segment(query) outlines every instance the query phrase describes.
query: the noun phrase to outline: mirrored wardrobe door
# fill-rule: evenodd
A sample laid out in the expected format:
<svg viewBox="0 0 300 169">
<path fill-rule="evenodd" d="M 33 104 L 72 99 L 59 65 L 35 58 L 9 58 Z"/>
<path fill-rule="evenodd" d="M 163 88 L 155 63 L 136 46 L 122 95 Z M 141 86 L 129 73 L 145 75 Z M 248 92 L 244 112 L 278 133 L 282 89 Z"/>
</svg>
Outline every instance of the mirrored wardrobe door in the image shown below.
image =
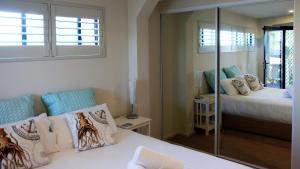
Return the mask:
<svg viewBox="0 0 300 169">
<path fill-rule="evenodd" d="M 167 141 L 201 151 L 214 154 L 214 127 L 215 115 L 214 111 L 215 103 L 214 97 L 215 85 L 215 46 L 216 44 L 215 13 L 214 9 L 205 10 L 181 13 L 165 14 L 161 14 L 161 50 L 163 85 L 163 138 Z"/>
<path fill-rule="evenodd" d="M 260 3 L 221 8 L 220 17 L 220 22 L 221 26 L 220 35 L 221 52 L 220 55 L 220 84 L 221 86 L 220 95 L 222 119 L 220 143 L 220 156 L 261 167 L 276 169 L 286 169 L 290 168 L 291 141 L 291 129 L 292 99 L 285 95 L 286 90 L 293 82 L 293 77 L 292 73 L 294 52 L 293 41 L 293 17 L 292 10 L 294 1 L 275 1 L 277 2 Z"/>
</svg>

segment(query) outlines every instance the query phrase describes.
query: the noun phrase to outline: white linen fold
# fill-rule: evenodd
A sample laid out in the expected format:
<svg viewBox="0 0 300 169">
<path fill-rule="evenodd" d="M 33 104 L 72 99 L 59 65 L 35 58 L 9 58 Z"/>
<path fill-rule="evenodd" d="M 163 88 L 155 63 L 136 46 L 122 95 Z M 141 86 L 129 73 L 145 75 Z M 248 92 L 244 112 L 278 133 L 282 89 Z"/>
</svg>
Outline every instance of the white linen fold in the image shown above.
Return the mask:
<svg viewBox="0 0 300 169">
<path fill-rule="evenodd" d="M 136 165 L 134 161 L 130 161 L 128 164 L 127 169 L 147 169 L 142 166 L 137 164 Z"/>
<path fill-rule="evenodd" d="M 148 169 L 183 169 L 184 167 L 183 163 L 172 158 L 168 156 L 144 147 L 142 146 L 137 147 L 137 148 L 132 161 L 129 163 L 133 163 L 134 164 L 130 164 L 133 168 L 127 168 L 130 169 L 136 169 L 138 168 L 134 168 L 137 165 L 145 168 Z M 136 165 L 132 165 L 135 164 L 137 164 Z"/>
</svg>

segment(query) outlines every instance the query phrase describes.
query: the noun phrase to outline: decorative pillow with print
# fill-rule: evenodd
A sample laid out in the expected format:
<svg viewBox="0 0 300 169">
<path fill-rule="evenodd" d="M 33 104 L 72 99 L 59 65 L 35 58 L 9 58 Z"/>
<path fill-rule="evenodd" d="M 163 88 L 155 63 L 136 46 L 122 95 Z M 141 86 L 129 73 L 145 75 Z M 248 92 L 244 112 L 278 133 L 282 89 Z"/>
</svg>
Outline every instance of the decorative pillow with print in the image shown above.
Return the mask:
<svg viewBox="0 0 300 169">
<path fill-rule="evenodd" d="M 247 82 L 249 86 L 252 91 L 256 91 L 260 90 L 264 88 L 262 84 L 256 76 L 248 74 L 244 75 L 245 79 Z"/>
<path fill-rule="evenodd" d="M 49 163 L 49 159 L 46 154 L 43 143 L 42 143 L 40 134 L 34 119 L 26 120 L 14 124 L 8 125 L 0 126 L 0 168 L 9 169 L 26 169 L 39 167 L 45 165 Z"/>
<path fill-rule="evenodd" d="M 251 91 L 247 84 L 247 83 L 244 78 L 240 77 L 237 78 L 233 80 L 232 81 L 233 86 L 238 90 L 240 94 L 245 95 L 249 95 Z"/>
<path fill-rule="evenodd" d="M 98 106 L 98 109 L 94 109 L 78 110 L 80 111 L 65 114 L 65 117 L 71 131 L 73 139 L 74 147 L 78 149 L 79 151 L 83 151 L 95 148 L 102 147 L 109 145 L 113 145 L 114 141 L 112 137 L 113 131 L 109 124 L 107 116 L 111 117 L 110 113 L 105 111 L 104 109 Z"/>
</svg>

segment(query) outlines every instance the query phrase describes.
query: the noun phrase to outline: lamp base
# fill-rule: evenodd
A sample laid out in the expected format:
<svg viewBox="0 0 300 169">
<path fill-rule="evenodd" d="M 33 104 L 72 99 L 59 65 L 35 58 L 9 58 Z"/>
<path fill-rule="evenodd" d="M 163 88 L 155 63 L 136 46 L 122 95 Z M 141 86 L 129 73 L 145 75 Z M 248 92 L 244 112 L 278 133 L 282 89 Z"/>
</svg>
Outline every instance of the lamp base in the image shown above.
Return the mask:
<svg viewBox="0 0 300 169">
<path fill-rule="evenodd" d="M 138 114 L 132 113 L 129 114 L 125 117 L 128 119 L 137 119 L 138 118 Z"/>
</svg>

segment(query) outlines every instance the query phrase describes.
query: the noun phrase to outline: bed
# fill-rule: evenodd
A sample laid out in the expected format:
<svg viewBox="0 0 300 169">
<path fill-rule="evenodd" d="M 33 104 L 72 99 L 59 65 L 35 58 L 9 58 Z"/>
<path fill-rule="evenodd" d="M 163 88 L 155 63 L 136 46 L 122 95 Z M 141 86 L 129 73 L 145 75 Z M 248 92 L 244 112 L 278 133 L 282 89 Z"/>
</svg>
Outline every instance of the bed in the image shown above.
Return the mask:
<svg viewBox="0 0 300 169">
<path fill-rule="evenodd" d="M 284 89 L 270 88 L 264 88 L 264 89 L 254 92 L 247 96 L 238 95 L 238 96 L 221 95 L 222 113 L 223 127 L 227 127 L 232 128 L 249 131 L 282 139 L 289 140 L 291 139 L 291 130 L 292 108 L 292 98 L 284 98 L 283 95 Z"/>
<path fill-rule="evenodd" d="M 249 167 L 245 166 L 229 161 L 225 160 L 206 154 L 198 152 L 182 147 L 174 145 L 146 136 L 141 135 L 131 131 L 125 130 L 120 130 L 114 137 L 117 142 L 115 145 L 105 147 L 82 152 L 78 153 L 75 149 L 72 149 L 61 152 L 56 153 L 52 155 L 52 162 L 48 165 L 38 169 L 64 169 L 68 168 L 77 169 L 126 169 L 127 164 L 131 159 L 137 146 L 143 145 L 152 149 L 169 155 L 185 163 L 185 169 L 249 169 Z"/>
</svg>

